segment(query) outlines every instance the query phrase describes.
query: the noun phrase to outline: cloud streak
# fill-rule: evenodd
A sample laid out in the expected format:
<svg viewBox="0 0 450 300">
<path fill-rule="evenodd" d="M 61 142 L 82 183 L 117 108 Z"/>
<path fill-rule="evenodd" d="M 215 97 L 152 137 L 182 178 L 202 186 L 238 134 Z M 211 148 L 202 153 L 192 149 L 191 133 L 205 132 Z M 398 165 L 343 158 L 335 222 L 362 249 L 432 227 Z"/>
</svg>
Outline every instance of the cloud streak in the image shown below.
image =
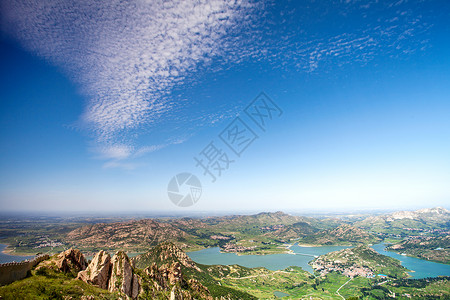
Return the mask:
<svg viewBox="0 0 450 300">
<path fill-rule="evenodd" d="M 135 136 L 130 131 L 154 124 L 171 115 L 176 114 L 178 103 L 169 96 L 174 85 L 182 83 L 202 65 L 221 60 L 223 68 L 247 60 L 272 62 L 278 68 L 293 68 L 311 73 L 331 65 L 341 65 L 355 62 L 366 63 L 377 55 L 394 56 L 412 52 L 418 47 L 426 47 L 419 39 L 416 43 L 411 43 L 415 35 L 428 28 L 419 15 L 405 7 L 407 1 L 400 1 L 392 5 L 373 1 L 362 4 L 358 1 L 330 1 L 318 7 L 317 11 L 300 13 L 291 8 L 281 9 L 283 19 L 275 21 L 280 10 L 271 15 L 269 11 L 278 4 L 274 1 L 230 0 L 200 0 L 196 1 L 174 0 L 101 1 L 13 0 L 1 2 L 2 30 L 19 40 L 26 49 L 52 62 L 66 72 L 79 86 L 82 93 L 88 100 L 81 121 L 82 126 L 92 132 L 97 145 L 95 149 L 104 159 L 120 160 L 145 154 L 168 146 L 166 142 L 156 146 L 138 147 L 134 145 Z M 320 14 L 329 6 L 335 15 L 362 15 L 369 20 L 366 25 L 326 36 L 321 36 L 301 26 L 329 19 Z M 221 112 L 207 112 L 203 115 L 189 118 L 212 123 L 227 117 Z M 382 11 L 387 16 L 383 18 L 371 18 L 372 11 Z M 307 18 L 317 13 L 317 20 Z M 310 7 L 306 0 L 305 7 Z"/>
<path fill-rule="evenodd" d="M 82 118 L 83 124 L 94 131 L 99 142 L 107 144 L 114 143 L 118 135 L 123 132 L 157 120 L 161 115 L 171 110 L 171 104 L 166 101 L 164 97 L 173 85 L 183 80 L 185 76 L 199 64 L 207 62 L 221 53 L 221 42 L 240 23 L 245 23 L 244 17 L 251 6 L 240 1 L 204 0 L 194 1 L 47 1 L 7 1 L 2 4 L 4 28 L 20 40 L 26 48 L 39 55 L 48 59 L 64 69 L 69 75 L 79 83 L 82 91 L 90 99 Z"/>
</svg>

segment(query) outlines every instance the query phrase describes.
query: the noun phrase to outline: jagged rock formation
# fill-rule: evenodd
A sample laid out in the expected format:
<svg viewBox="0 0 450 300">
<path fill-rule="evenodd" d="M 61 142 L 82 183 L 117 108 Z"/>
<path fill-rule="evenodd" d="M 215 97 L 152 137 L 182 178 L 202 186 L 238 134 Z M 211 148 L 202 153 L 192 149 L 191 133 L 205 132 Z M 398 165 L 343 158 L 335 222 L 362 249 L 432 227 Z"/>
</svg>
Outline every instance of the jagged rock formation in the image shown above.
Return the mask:
<svg viewBox="0 0 450 300">
<path fill-rule="evenodd" d="M 108 289 L 111 293 L 116 291 L 129 297 L 136 300 L 141 290 L 141 277 L 134 273 L 134 272 L 129 259 L 125 252 L 119 251 L 111 258 L 109 254 L 102 250 L 96 254 L 86 270 L 79 272 L 77 278 L 90 284 L 95 285 L 104 289 Z"/>
<path fill-rule="evenodd" d="M 49 268 L 66 273 L 71 273 L 75 276 L 80 271 L 84 270 L 87 266 L 87 262 L 83 254 L 77 249 L 69 249 L 65 251 L 53 256 L 48 260 L 42 261 L 36 268 L 36 270 L 43 268 Z"/>
<path fill-rule="evenodd" d="M 108 286 L 108 290 L 112 292 L 117 291 L 121 292 L 135 300 L 139 294 L 140 290 L 140 277 L 134 273 L 128 257 L 123 251 L 118 251 L 112 258 L 111 274 Z"/>
<path fill-rule="evenodd" d="M 208 300 L 221 299 L 254 299 L 252 295 L 226 287 L 218 286 L 215 279 L 192 261 L 182 250 L 172 243 L 166 242 L 153 248 L 145 254 L 140 255 L 133 259 L 133 263 L 145 267 L 135 267 L 125 252 L 119 251 L 111 258 L 107 252 L 101 251 L 96 254 L 88 266 L 83 255 L 79 250 L 71 249 L 54 256 L 48 260 L 41 262 L 36 269 L 47 268 L 57 272 L 63 272 L 74 275 L 77 279 L 117 294 L 123 299 L 137 299 L 141 296 L 146 299 L 164 299 L 185 300 L 204 299 Z"/>
<path fill-rule="evenodd" d="M 203 271 L 191 260 L 187 254 L 174 244 L 170 242 L 165 242 L 157 246 L 150 251 L 144 254 L 138 256 L 132 259 L 134 266 L 143 269 L 149 266 L 153 263 L 167 263 L 172 261 L 176 261 L 185 267 L 194 269 L 199 272 Z"/>
<path fill-rule="evenodd" d="M 109 278 L 111 273 L 111 258 L 109 254 L 102 250 L 95 255 L 86 270 L 79 272 L 77 278 L 88 283 L 92 284 L 104 289 L 108 289 Z"/>
<path fill-rule="evenodd" d="M 153 280 L 153 284 L 157 291 L 161 291 L 166 289 L 170 286 L 182 281 L 181 265 L 177 262 L 170 264 L 165 264 L 160 267 L 159 268 L 155 262 L 149 267 L 147 267 L 144 271 L 149 277 L 149 278 Z"/>
<path fill-rule="evenodd" d="M 187 279 L 185 271 L 188 272 L 190 278 L 194 274 L 204 274 L 204 271 L 199 268 L 182 250 L 172 243 L 166 242 L 155 247 L 148 252 L 132 259 L 134 265 L 144 270 L 143 280 L 146 282 L 143 292 L 144 294 L 155 298 L 162 293 L 170 291 L 170 299 L 178 300 L 203 299 L 214 299 L 207 287 L 206 287 L 196 279 L 192 278 Z"/>
<path fill-rule="evenodd" d="M 151 293 L 152 295 L 156 295 L 155 291 L 159 292 L 171 290 L 170 299 L 175 300 L 182 300 L 203 299 L 212 300 L 213 298 L 210 294 L 209 290 L 196 279 L 192 279 L 186 280 L 183 275 L 181 269 L 181 265 L 178 261 L 171 264 L 165 264 L 159 267 L 154 263 L 143 271 L 147 275 L 148 282 L 153 284 L 147 293 Z M 184 286 L 184 289 L 180 288 Z"/>
<path fill-rule="evenodd" d="M 87 262 L 83 254 L 77 249 L 70 249 L 60 253 L 57 257 L 56 264 L 59 270 L 63 272 L 71 272 L 73 271 L 78 272 L 84 270 L 87 266 Z"/>
<path fill-rule="evenodd" d="M 94 291 L 99 295 L 109 296 L 113 299 L 123 299 L 134 300 L 139 298 L 148 299 L 164 299 L 185 300 L 204 299 L 208 300 L 231 299 L 257 299 L 244 292 L 218 284 L 218 280 L 209 273 L 214 271 L 207 270 L 201 265 L 197 265 L 180 249 L 172 243 L 164 243 L 151 249 L 145 254 L 139 256 L 133 262 L 140 264 L 149 263 L 143 268 L 135 268 L 124 251 L 119 251 L 111 258 L 107 252 L 101 251 L 96 254 L 88 266 L 85 257 L 79 250 L 71 249 L 51 257 L 45 256 L 41 259 L 47 259 L 38 264 L 33 275 L 54 277 L 56 272 L 64 272 L 66 276 L 57 277 L 58 282 L 68 282 L 72 280 L 80 280 L 97 287 Z M 83 300 L 98 298 L 85 293 Z M 83 292 L 88 291 L 83 288 L 84 283 L 75 283 Z M 62 281 L 58 280 L 66 278 Z"/>
</svg>

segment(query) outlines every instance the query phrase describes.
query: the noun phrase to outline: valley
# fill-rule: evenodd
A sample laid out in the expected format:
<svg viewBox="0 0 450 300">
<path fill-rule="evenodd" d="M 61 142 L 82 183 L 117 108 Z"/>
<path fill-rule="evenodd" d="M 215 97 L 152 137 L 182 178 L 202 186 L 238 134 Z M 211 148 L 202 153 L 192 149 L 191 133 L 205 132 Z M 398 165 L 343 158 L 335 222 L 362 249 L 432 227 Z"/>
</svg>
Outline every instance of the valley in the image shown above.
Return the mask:
<svg viewBox="0 0 450 300">
<path fill-rule="evenodd" d="M 419 279 L 409 279 L 413 273 L 403 265 L 403 258 L 417 257 L 431 268 L 434 261 L 448 264 L 448 223 L 450 212 L 441 208 L 373 216 L 331 218 L 327 216 L 311 217 L 290 215 L 282 212 L 196 218 L 156 218 L 99 220 L 93 219 L 31 221 L 17 220 L 13 223 L 4 219 L 0 221 L 1 242 L 10 245 L 9 251 L 24 254 L 46 253 L 54 256 L 48 261 L 42 262 L 31 271 L 31 276 L 0 288 L 0 296 L 6 299 L 14 299 L 25 284 L 29 292 L 44 295 L 57 291 L 74 297 L 91 296 L 95 299 L 115 299 L 125 294 L 132 299 L 268 299 L 281 296 L 291 299 L 313 298 L 322 299 L 347 299 L 353 297 L 364 299 L 406 299 L 410 296 L 432 297 L 450 296 L 449 272 L 445 264 L 440 264 L 432 278 L 424 278 L 419 267 Z M 101 271 L 102 266 L 113 265 L 113 261 L 121 261 L 120 266 L 129 264 L 128 271 L 116 271 L 115 280 L 120 286 L 109 285 L 111 271 Z M 132 278 L 129 287 L 121 288 L 123 272 L 128 272 L 127 278 Z M 73 257 L 86 261 L 73 270 Z M 94 278 L 92 274 L 105 274 Z M 62 282 L 65 288 L 57 289 Z M 439 250 L 440 256 L 432 254 Z M 408 267 L 414 271 L 415 265 Z"/>
</svg>

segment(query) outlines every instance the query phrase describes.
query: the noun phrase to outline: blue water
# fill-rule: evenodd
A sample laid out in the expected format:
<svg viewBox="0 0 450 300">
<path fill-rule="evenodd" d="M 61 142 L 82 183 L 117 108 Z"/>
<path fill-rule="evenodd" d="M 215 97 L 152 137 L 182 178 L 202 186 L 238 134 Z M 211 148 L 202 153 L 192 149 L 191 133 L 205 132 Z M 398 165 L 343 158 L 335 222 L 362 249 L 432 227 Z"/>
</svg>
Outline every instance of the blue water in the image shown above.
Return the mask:
<svg viewBox="0 0 450 300">
<path fill-rule="evenodd" d="M 15 262 L 19 262 L 27 259 L 31 259 L 35 257 L 33 256 L 21 256 L 11 255 L 3 253 L 3 250 L 8 246 L 4 244 L 0 244 L 0 263 Z"/>
<path fill-rule="evenodd" d="M 198 251 L 187 253 L 195 262 L 208 265 L 213 265 L 217 264 L 226 265 L 231 265 L 236 264 L 250 268 L 257 267 L 264 267 L 271 270 L 282 270 L 290 266 L 298 266 L 311 273 L 313 273 L 311 266 L 307 263 L 312 260 L 314 255 L 322 255 L 333 251 L 337 251 L 349 247 L 339 246 L 305 247 L 295 245 L 290 248 L 298 255 L 286 254 L 258 255 L 243 255 L 239 256 L 233 253 L 220 253 L 219 247 L 205 249 Z M 408 269 L 415 272 L 409 272 L 413 279 L 417 279 L 429 277 L 446 276 L 450 276 L 450 265 L 442 264 L 400 255 L 396 253 L 388 251 L 384 251 L 385 245 L 381 243 L 372 246 L 378 253 L 395 258 L 401 261 L 402 265 Z"/>
<path fill-rule="evenodd" d="M 419 279 L 429 277 L 446 276 L 450 276 L 450 265 L 443 264 L 424 260 L 412 257 L 406 256 L 401 255 L 394 252 L 383 250 L 387 246 L 382 243 L 371 246 L 372 248 L 381 254 L 400 260 L 403 266 L 410 270 L 415 271 L 409 273 L 413 279 Z"/>
<path fill-rule="evenodd" d="M 279 291 L 274 291 L 273 293 L 275 294 L 273 295 L 279 298 L 286 297 L 284 296 L 288 296 L 290 295 Z"/>
<path fill-rule="evenodd" d="M 197 263 L 209 265 L 230 265 L 237 264 L 242 266 L 251 268 L 258 267 L 264 267 L 270 270 L 283 270 L 291 266 L 298 266 L 311 273 L 313 273 L 312 267 L 307 263 L 314 259 L 314 255 L 321 255 L 330 252 L 348 248 L 344 246 L 303 247 L 295 245 L 290 248 L 298 255 L 288 254 L 254 255 L 243 255 L 239 256 L 233 253 L 221 253 L 218 247 L 204 249 L 202 250 L 187 253 L 189 257 Z M 307 255 L 299 255 L 303 253 Z"/>
</svg>

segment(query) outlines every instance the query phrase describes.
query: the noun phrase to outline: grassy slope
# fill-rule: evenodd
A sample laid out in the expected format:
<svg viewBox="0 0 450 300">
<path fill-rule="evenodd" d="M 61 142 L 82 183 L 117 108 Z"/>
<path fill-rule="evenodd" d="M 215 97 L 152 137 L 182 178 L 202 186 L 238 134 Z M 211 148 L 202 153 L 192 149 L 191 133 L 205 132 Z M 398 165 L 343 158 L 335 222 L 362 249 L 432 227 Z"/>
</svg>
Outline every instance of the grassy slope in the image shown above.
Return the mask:
<svg viewBox="0 0 450 300">
<path fill-rule="evenodd" d="M 111 293 L 105 290 L 93 286 L 62 273 L 47 270 L 47 273 L 38 272 L 32 271 L 33 275 L 22 280 L 17 281 L 7 286 L 0 287 L 0 295 L 4 300 L 39 299 L 64 299 L 64 297 L 73 297 L 73 299 L 79 299 L 83 296 L 93 296 L 97 299 L 119 299 L 119 295 L 115 293 Z"/>
</svg>

